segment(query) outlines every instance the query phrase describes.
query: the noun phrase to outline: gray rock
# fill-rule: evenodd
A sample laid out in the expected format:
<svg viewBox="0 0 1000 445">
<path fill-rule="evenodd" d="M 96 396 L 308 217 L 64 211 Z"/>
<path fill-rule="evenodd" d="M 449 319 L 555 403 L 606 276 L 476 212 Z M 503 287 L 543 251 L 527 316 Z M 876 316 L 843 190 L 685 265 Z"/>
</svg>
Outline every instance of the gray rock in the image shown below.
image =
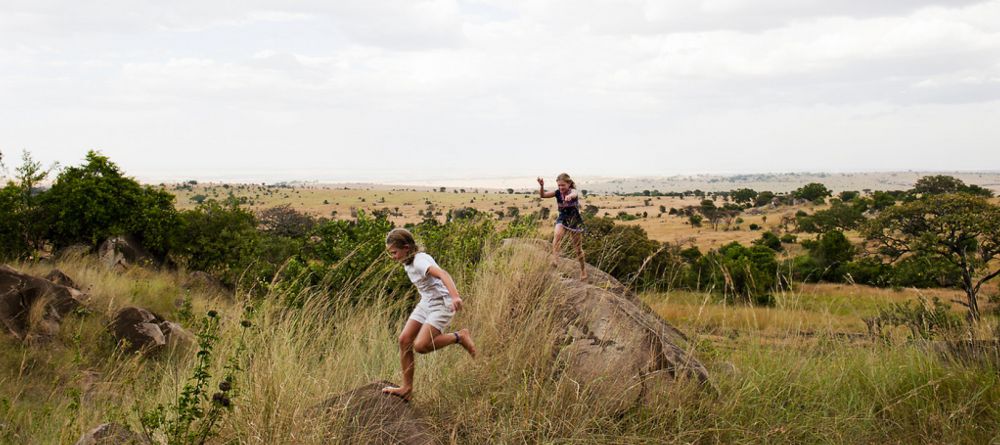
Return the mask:
<svg viewBox="0 0 1000 445">
<path fill-rule="evenodd" d="M 110 324 L 108 329 L 119 342 L 124 343 L 128 351 L 143 351 L 149 353 L 156 353 L 168 346 L 176 347 L 189 345 L 193 340 L 193 335 L 184 329 L 178 324 L 167 320 L 155 313 L 143 308 L 133 307 L 125 307 L 117 312 Z"/>
<path fill-rule="evenodd" d="M 105 423 L 98 426 L 81 436 L 75 445 L 146 445 L 150 443 L 139 435 L 133 432 L 125 426 L 115 423 Z"/>
<path fill-rule="evenodd" d="M 109 238 L 101 244 L 98 250 L 98 254 L 100 261 L 108 267 L 115 270 L 122 271 L 134 265 L 143 266 L 147 266 L 155 264 L 153 256 L 147 251 L 133 237 L 125 235 Z"/>
<path fill-rule="evenodd" d="M 560 258 L 551 279 L 559 281 L 553 285 L 553 302 L 556 306 L 557 321 L 553 337 L 561 339 L 556 356 L 558 378 L 568 378 L 584 387 L 606 406 L 616 410 L 623 410 L 649 401 L 652 396 L 678 378 L 686 378 L 710 385 L 709 374 L 705 367 L 685 349 L 687 338 L 682 332 L 670 325 L 639 300 L 637 296 L 612 276 L 587 264 L 588 278 L 586 282 L 579 281 L 579 262 L 574 259 Z M 548 256 L 549 252 L 543 244 L 513 240 L 504 240 L 507 248 L 528 248 Z"/>
</svg>

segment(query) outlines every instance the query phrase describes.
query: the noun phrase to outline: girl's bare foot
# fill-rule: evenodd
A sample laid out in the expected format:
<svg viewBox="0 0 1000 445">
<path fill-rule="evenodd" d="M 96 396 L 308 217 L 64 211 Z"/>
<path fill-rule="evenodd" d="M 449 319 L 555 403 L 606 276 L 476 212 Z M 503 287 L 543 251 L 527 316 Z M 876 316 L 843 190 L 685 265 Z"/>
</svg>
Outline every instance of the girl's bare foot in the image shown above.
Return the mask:
<svg viewBox="0 0 1000 445">
<path fill-rule="evenodd" d="M 408 402 L 410 401 L 412 394 L 412 387 L 396 387 L 388 386 L 382 389 L 382 391 L 385 394 L 393 395 L 401 398 L 403 401 Z"/>
<path fill-rule="evenodd" d="M 474 358 L 476 358 L 477 351 L 469 330 L 467 329 L 461 329 L 459 332 L 459 344 Z"/>
</svg>

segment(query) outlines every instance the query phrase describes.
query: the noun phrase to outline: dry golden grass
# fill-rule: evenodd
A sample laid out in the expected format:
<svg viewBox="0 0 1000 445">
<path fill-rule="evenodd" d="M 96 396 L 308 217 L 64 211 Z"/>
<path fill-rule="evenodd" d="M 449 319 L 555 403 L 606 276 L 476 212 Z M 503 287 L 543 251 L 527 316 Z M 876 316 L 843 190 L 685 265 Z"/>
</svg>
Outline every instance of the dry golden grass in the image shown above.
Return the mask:
<svg viewBox="0 0 1000 445">
<path fill-rule="evenodd" d="M 995 420 L 1000 413 L 1000 377 L 993 368 L 950 364 L 939 360 L 915 343 L 891 345 L 836 336 L 863 331 L 860 319 L 878 304 L 917 296 L 916 291 L 886 291 L 825 285 L 803 286 L 780 296 L 774 309 L 724 305 L 705 293 L 677 292 L 641 296 L 656 311 L 688 334 L 697 346 L 694 352 L 712 371 L 718 395 L 682 383 L 670 387 L 653 403 L 613 416 L 571 382 L 552 378 L 549 299 L 559 283 L 548 278 L 548 265 L 537 255 L 518 253 L 507 255 L 490 254 L 473 275 L 460 280 L 460 288 L 467 296 L 467 308 L 457 317 L 455 327 L 472 329 L 483 356 L 473 361 L 458 347 L 418 357 L 414 405 L 429 419 L 434 434 L 446 443 L 988 443 L 1000 433 Z M 191 298 L 198 315 L 211 308 L 221 313 L 221 329 L 211 369 L 213 386 L 243 334 L 249 352 L 235 384 L 234 411 L 223 419 L 215 444 L 327 443 L 342 426 L 336 419 L 316 415 L 310 408 L 338 393 L 375 380 L 400 378 L 396 338 L 410 302 L 387 300 L 383 294 L 356 295 L 357 289 L 346 288 L 330 293 L 305 288 L 303 309 L 283 306 L 286 295 L 276 291 L 254 303 L 253 327 L 243 333 L 244 301 L 192 291 Z M 44 349 L 5 340 L 0 354 L 0 410 L 0 443 L 73 443 L 83 431 L 109 419 L 138 427 L 137 413 L 174 400 L 194 365 L 193 350 L 154 359 L 122 354 L 107 342 L 101 315 L 129 303 L 159 307 L 168 319 L 180 316 L 175 299 L 183 293 L 178 273 L 133 270 L 123 276 L 105 270 L 88 257 L 60 261 L 57 266 L 90 290 L 95 314 L 67 318 L 57 339 Z M 20 264 L 16 267 L 37 274 L 49 271 L 45 266 Z M 350 307 L 347 296 L 373 301 L 370 306 Z"/>
</svg>

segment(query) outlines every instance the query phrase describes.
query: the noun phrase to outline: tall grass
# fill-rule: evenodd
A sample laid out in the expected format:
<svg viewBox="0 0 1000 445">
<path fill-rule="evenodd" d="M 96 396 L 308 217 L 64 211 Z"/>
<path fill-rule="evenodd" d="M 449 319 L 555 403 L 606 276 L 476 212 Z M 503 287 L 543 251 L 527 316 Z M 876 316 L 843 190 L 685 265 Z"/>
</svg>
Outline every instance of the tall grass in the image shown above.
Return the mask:
<svg viewBox="0 0 1000 445">
<path fill-rule="evenodd" d="M 553 303 L 560 291 L 560 280 L 553 277 L 546 259 L 527 250 L 491 251 L 474 274 L 462 277 L 458 286 L 466 297 L 467 308 L 456 317 L 453 328 L 470 327 L 481 353 L 475 361 L 457 347 L 417 357 L 414 406 L 428 421 L 434 435 L 447 443 L 990 443 L 1000 439 L 1000 373 L 988 365 L 963 365 L 940 360 L 918 345 L 846 342 L 833 335 L 802 339 L 795 332 L 800 324 L 818 331 L 829 312 L 816 312 L 817 305 L 802 304 L 768 309 L 770 329 L 739 321 L 725 325 L 740 333 L 736 340 L 716 341 L 698 314 L 726 314 L 743 309 L 718 305 L 707 294 L 689 293 L 664 313 L 693 339 L 695 354 L 712 372 L 717 394 L 683 381 L 664 389 L 653 402 L 624 411 L 607 409 L 567 378 L 552 378 L 555 349 Z M 228 353 L 238 346 L 244 304 L 254 305 L 256 316 L 246 338 L 249 353 L 234 385 L 234 410 L 222 419 L 215 443 L 327 443 L 342 433 L 343 423 L 312 408 L 325 400 L 362 384 L 385 379 L 399 382 L 400 374 L 396 337 L 413 302 L 392 300 L 371 285 L 359 299 L 354 287 L 329 292 L 296 286 L 276 286 L 265 298 L 246 302 L 241 294 L 222 298 L 193 290 L 190 297 L 196 314 L 215 308 L 221 315 L 220 335 L 210 372 L 221 377 Z M 121 353 L 104 332 L 101 314 L 131 304 L 154 308 L 170 319 L 179 316 L 178 300 L 186 296 L 179 273 L 133 270 L 123 275 L 106 271 L 86 257 L 63 260 L 56 265 L 90 290 L 93 313 L 68 317 L 57 337 L 44 344 L 26 345 L 4 337 L 0 352 L 0 441 L 7 443 L 72 443 L 86 430 L 104 421 L 122 421 L 138 431 L 138 412 L 175 400 L 195 363 L 193 351 L 179 351 L 154 358 Z M 16 267 L 37 275 L 48 271 L 44 266 L 23 264 Z M 787 339 L 779 344 L 762 340 L 784 333 Z M 302 301 L 301 307 L 289 308 L 284 301 Z M 857 327 L 845 323 L 825 332 Z M 846 310 L 836 309 L 836 316 L 850 316 Z M 657 310 L 655 297 L 646 300 Z"/>
</svg>

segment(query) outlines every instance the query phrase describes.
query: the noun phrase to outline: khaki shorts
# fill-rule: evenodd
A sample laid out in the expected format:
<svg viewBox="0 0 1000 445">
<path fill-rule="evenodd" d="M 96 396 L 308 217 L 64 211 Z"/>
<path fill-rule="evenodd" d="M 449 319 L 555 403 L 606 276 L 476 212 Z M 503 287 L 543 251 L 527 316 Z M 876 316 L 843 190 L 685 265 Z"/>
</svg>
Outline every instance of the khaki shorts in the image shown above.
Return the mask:
<svg viewBox="0 0 1000 445">
<path fill-rule="evenodd" d="M 409 318 L 423 324 L 429 324 L 443 333 L 455 314 L 452 308 L 452 300 L 450 296 L 441 298 L 428 300 L 422 299 L 414 309 Z"/>
</svg>

